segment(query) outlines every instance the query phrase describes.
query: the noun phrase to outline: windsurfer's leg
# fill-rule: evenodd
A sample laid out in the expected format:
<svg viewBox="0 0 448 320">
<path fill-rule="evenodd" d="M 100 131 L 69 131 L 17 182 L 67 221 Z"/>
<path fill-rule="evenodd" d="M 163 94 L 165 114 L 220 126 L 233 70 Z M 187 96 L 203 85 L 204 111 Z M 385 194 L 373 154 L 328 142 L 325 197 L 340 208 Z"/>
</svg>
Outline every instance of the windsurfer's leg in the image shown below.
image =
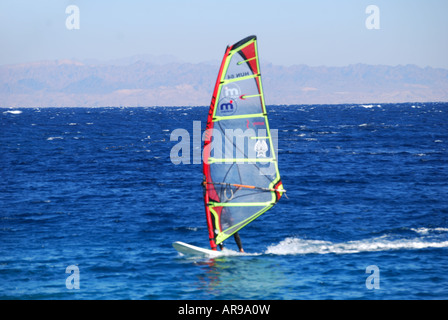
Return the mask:
<svg viewBox="0 0 448 320">
<path fill-rule="evenodd" d="M 238 247 L 240 252 L 244 252 L 241 241 L 240 237 L 237 231 L 234 235 L 234 238 L 236 243 Z"/>
</svg>

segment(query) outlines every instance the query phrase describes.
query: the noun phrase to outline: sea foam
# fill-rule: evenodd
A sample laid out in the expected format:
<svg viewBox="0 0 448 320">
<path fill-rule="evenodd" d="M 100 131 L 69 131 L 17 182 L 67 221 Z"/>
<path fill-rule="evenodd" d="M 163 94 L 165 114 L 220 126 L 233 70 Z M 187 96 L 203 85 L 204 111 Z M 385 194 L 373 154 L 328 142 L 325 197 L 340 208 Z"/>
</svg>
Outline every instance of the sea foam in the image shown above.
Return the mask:
<svg viewBox="0 0 448 320">
<path fill-rule="evenodd" d="M 289 237 L 276 244 L 269 246 L 265 252 L 267 254 L 286 255 L 303 254 L 326 254 L 330 253 L 339 254 L 344 254 L 366 252 L 396 250 L 410 250 L 430 248 L 441 248 L 448 247 L 448 241 L 444 241 L 448 232 L 448 228 L 412 228 L 411 230 L 419 234 L 421 237 L 409 238 L 397 238 L 396 236 L 388 235 L 367 239 L 343 242 L 336 242 L 317 240 L 302 239 L 293 237 Z M 443 236 L 444 240 L 439 237 L 429 236 L 436 233 Z"/>
</svg>

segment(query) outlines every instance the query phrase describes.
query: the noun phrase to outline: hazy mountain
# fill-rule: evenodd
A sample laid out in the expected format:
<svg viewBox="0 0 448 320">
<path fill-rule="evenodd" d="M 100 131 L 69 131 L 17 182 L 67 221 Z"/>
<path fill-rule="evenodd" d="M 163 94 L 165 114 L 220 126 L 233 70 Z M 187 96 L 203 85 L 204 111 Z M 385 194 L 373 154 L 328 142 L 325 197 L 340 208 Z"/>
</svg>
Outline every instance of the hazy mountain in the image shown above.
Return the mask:
<svg viewBox="0 0 448 320">
<path fill-rule="evenodd" d="M 104 62 L 90 60 L 81 62 L 72 60 L 44 61 L 24 64 L 0 66 L 0 107 L 111 106 L 204 106 L 210 104 L 211 96 L 219 67 L 219 61 L 194 64 L 183 62 L 171 56 L 156 56 L 146 55 Z M 448 101 L 448 69 L 421 68 L 414 65 L 392 66 L 356 64 L 343 67 L 312 67 L 304 65 L 297 65 L 288 67 L 269 64 L 263 64 L 261 68 L 267 104 L 324 104 L 349 103 L 425 102 Z"/>
<path fill-rule="evenodd" d="M 145 62 L 153 64 L 160 65 L 174 63 L 182 63 L 183 61 L 176 57 L 172 55 L 161 55 L 143 54 L 138 55 L 134 55 L 129 57 L 113 59 L 109 60 L 87 59 L 81 60 L 81 62 L 86 64 L 93 65 L 110 65 L 123 66 L 131 64 L 138 62 Z"/>
</svg>

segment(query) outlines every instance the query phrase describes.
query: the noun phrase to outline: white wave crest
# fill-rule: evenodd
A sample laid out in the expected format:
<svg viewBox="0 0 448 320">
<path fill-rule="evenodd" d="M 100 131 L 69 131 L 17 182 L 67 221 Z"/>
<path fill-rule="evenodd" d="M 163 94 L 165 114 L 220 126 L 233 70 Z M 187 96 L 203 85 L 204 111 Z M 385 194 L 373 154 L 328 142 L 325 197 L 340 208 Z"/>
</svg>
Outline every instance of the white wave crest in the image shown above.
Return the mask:
<svg viewBox="0 0 448 320">
<path fill-rule="evenodd" d="M 269 246 L 265 253 L 268 254 L 285 255 L 298 254 L 326 254 L 330 253 L 339 254 L 394 250 L 406 250 L 430 248 L 443 248 L 448 247 L 448 241 L 437 241 L 437 239 L 427 239 L 424 237 L 408 239 L 395 239 L 385 234 L 384 236 L 368 239 L 335 243 L 329 241 L 313 240 L 308 240 L 290 237 L 285 239 L 279 243 Z M 414 231 L 425 235 L 433 231 L 448 232 L 448 228 L 437 228 L 433 229 L 423 228 L 414 229 Z"/>
<path fill-rule="evenodd" d="M 379 105 L 375 105 L 369 104 L 371 105 L 360 105 L 360 107 L 367 108 L 372 108 L 376 107 L 381 108 L 381 105 L 377 104 Z"/>
<path fill-rule="evenodd" d="M 6 113 L 15 114 L 20 114 L 23 112 L 19 110 L 7 110 L 9 111 L 4 111 L 3 114 L 8 114 Z"/>
<path fill-rule="evenodd" d="M 420 228 L 411 228 L 411 230 L 420 234 L 429 234 L 431 232 L 448 232 L 448 228 L 428 228 L 422 227 Z"/>
</svg>

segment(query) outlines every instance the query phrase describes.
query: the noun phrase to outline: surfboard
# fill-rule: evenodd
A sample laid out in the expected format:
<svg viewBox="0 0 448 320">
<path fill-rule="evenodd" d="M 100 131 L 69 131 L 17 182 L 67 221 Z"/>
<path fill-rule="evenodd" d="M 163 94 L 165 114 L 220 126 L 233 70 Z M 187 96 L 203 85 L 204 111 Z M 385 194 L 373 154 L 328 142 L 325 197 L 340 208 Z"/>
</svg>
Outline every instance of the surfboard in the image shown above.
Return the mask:
<svg viewBox="0 0 448 320">
<path fill-rule="evenodd" d="M 175 249 L 180 253 L 187 256 L 208 257 L 218 257 L 223 255 L 223 251 L 218 251 L 206 249 L 182 242 L 178 241 L 177 241 L 172 244 Z"/>
</svg>

